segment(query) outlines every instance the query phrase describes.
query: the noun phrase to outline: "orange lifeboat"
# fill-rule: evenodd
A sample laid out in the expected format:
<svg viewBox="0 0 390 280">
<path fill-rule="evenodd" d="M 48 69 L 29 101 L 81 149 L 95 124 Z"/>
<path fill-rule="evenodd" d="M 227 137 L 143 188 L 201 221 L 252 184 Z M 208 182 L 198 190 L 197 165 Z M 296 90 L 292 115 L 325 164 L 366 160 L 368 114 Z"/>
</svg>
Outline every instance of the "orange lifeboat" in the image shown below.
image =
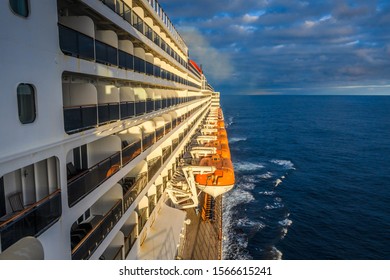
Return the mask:
<svg viewBox="0 0 390 280">
<path fill-rule="evenodd" d="M 197 174 L 194 180 L 198 183 L 198 187 L 215 198 L 216 197 L 232 189 L 234 185 L 235 181 L 234 172 L 233 166 L 231 160 L 227 158 L 222 158 L 217 154 L 210 157 L 206 157 L 200 160 L 200 166 L 213 166 L 217 169 L 214 173 L 202 174 Z"/>
<path fill-rule="evenodd" d="M 228 144 L 224 143 L 222 143 L 219 141 L 213 141 L 215 142 L 208 143 L 204 146 L 209 147 L 216 147 L 217 150 L 216 151 L 218 155 L 223 158 L 227 158 L 230 159 L 231 157 L 230 150 Z"/>
</svg>

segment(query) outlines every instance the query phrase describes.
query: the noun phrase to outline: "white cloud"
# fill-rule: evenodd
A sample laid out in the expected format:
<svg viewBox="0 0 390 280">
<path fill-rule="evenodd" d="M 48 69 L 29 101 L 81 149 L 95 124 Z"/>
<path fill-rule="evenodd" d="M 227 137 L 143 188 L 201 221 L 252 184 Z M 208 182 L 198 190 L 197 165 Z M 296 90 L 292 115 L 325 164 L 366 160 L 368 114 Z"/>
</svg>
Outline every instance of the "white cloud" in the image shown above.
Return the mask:
<svg viewBox="0 0 390 280">
<path fill-rule="evenodd" d="M 264 10 L 258 10 L 260 11 L 249 12 L 251 13 L 246 13 L 243 17 L 243 21 L 246 23 L 252 23 L 259 19 L 259 17 L 265 14 L 267 12 Z"/>
<path fill-rule="evenodd" d="M 221 82 L 226 81 L 231 79 L 234 72 L 234 69 L 232 65 L 231 58 L 228 54 L 222 52 L 211 46 L 206 36 L 200 33 L 196 28 L 192 27 L 180 27 L 180 33 L 189 47 L 190 51 L 190 58 L 194 60 L 199 64 L 201 64 L 210 83 L 217 82 Z"/>
</svg>

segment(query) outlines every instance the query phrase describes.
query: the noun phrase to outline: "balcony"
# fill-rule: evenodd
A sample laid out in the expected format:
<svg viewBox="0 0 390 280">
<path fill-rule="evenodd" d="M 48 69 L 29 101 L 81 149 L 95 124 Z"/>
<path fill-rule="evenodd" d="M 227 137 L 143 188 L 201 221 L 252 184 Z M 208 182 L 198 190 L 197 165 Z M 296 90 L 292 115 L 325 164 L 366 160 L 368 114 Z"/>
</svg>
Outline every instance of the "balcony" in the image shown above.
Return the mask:
<svg viewBox="0 0 390 280">
<path fill-rule="evenodd" d="M 147 174 L 147 172 L 143 172 L 136 177 L 126 177 L 121 184 L 122 184 L 123 191 L 124 195 L 124 211 L 126 211 L 138 196 L 148 183 Z"/>
<path fill-rule="evenodd" d="M 57 190 L 48 196 L 22 210 L 22 211 L 0 218 L 0 226 L 1 246 L 3 251 L 22 238 L 28 236 L 38 236 L 42 233 L 58 220 L 61 216 L 61 191 Z"/>
<path fill-rule="evenodd" d="M 162 164 L 161 161 L 161 156 L 157 157 L 156 157 L 150 160 L 148 160 L 148 180 L 151 180 L 154 175 L 155 175 L 160 168 Z"/>
<path fill-rule="evenodd" d="M 101 64 L 113 65 L 117 66 L 118 64 L 118 50 L 115 48 L 105 43 L 95 40 L 96 60 L 96 62 L 103 63 Z"/>
<path fill-rule="evenodd" d="M 125 145 L 123 149 L 122 150 L 122 162 L 123 166 L 130 162 L 135 158 L 141 153 L 141 142 L 140 140 L 127 145 L 126 146 L 127 142 L 125 142 Z"/>
<path fill-rule="evenodd" d="M 95 60 L 94 43 L 94 38 L 88 36 L 82 33 L 60 24 L 59 25 L 59 35 L 60 45 L 61 51 L 65 54 L 76 57 L 88 60 Z"/>
<path fill-rule="evenodd" d="M 82 106 L 71 106 L 63 108 L 64 116 L 64 128 L 66 133 L 70 134 L 86 130 L 93 128 L 97 126 L 97 105 L 84 105 Z"/>
<path fill-rule="evenodd" d="M 116 121 L 120 119 L 119 110 L 119 103 L 108 103 L 104 104 L 99 104 L 98 107 L 99 125 L 105 124 L 111 122 Z"/>
<path fill-rule="evenodd" d="M 148 149 L 150 147 L 155 143 L 155 136 L 154 132 L 146 134 L 145 134 L 142 141 L 142 150 L 144 151 Z"/>
<path fill-rule="evenodd" d="M 94 165 L 86 170 L 71 172 L 70 177 L 68 180 L 68 200 L 69 206 L 73 206 L 80 200 L 99 186 L 109 177 L 117 171 L 120 167 L 120 153 L 118 152 Z M 72 165 L 68 164 L 68 168 Z"/>
<path fill-rule="evenodd" d="M 112 208 L 103 216 L 95 216 L 95 219 L 97 219 L 96 223 L 93 227 L 80 241 L 72 250 L 72 259 L 77 260 L 88 259 L 104 239 L 110 232 L 122 216 L 122 200 L 118 200 Z"/>
</svg>

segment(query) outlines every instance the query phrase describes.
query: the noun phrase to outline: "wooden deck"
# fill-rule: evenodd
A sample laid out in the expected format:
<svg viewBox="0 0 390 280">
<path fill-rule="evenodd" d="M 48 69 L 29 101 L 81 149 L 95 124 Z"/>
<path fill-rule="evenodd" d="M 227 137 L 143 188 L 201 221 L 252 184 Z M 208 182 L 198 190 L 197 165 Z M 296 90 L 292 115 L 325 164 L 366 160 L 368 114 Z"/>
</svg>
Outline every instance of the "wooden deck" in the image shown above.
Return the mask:
<svg viewBox="0 0 390 280">
<path fill-rule="evenodd" d="M 186 210 L 187 214 L 186 219 L 190 219 L 191 221 L 190 225 L 187 225 L 186 230 L 185 239 L 179 251 L 178 258 L 188 260 L 219 260 L 222 256 L 222 196 L 219 196 L 215 201 L 214 210 L 214 215 L 213 219 L 204 221 L 201 216 L 201 209 L 197 214 L 195 208 Z M 202 194 L 199 200 L 201 205 L 203 205 L 204 196 Z"/>
</svg>

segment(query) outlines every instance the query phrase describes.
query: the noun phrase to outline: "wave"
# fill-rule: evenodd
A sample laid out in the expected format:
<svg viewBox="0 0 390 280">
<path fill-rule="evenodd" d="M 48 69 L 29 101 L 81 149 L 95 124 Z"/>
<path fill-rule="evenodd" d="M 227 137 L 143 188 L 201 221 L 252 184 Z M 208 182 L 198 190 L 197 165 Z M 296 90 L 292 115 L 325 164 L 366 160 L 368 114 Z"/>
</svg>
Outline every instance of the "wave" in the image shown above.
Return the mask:
<svg viewBox="0 0 390 280">
<path fill-rule="evenodd" d="M 253 171 L 258 170 L 264 168 L 264 165 L 260 164 L 261 163 L 243 162 L 234 162 L 233 164 L 236 171 Z"/>
<path fill-rule="evenodd" d="M 233 137 L 229 138 L 229 143 L 235 143 L 241 141 L 246 141 L 247 139 L 247 137 Z"/>
<path fill-rule="evenodd" d="M 295 168 L 293 163 L 291 161 L 287 160 L 272 159 L 271 161 L 270 159 L 270 162 L 281 166 L 285 168 L 286 169 L 291 169 L 295 170 L 297 168 Z"/>
<path fill-rule="evenodd" d="M 244 183 L 240 183 L 236 186 L 238 187 L 245 190 L 253 190 L 256 186 L 257 185 L 251 182 L 246 182 Z"/>
<path fill-rule="evenodd" d="M 228 121 L 226 123 L 225 121 L 225 126 L 226 128 L 232 125 L 233 124 L 235 123 L 233 121 L 234 117 L 228 117 Z"/>
<path fill-rule="evenodd" d="M 254 221 L 249 219 L 248 217 L 246 217 L 238 219 L 237 224 L 237 226 L 246 227 L 250 227 L 252 231 L 253 230 L 259 230 L 265 227 L 265 226 L 266 225 L 261 222 Z"/>
<path fill-rule="evenodd" d="M 284 207 L 284 204 L 279 202 L 275 202 L 272 204 L 266 204 L 266 206 L 264 207 L 266 210 L 270 210 L 277 209 Z"/>
<path fill-rule="evenodd" d="M 271 252 L 272 256 L 274 260 L 282 260 L 283 253 L 274 246 L 273 245 Z"/>
<path fill-rule="evenodd" d="M 286 218 L 286 219 L 283 220 L 278 222 L 281 226 L 287 227 L 291 225 L 292 224 L 292 220 Z"/>
<path fill-rule="evenodd" d="M 268 179 L 272 178 L 273 174 L 271 172 L 267 172 L 267 173 L 259 175 L 257 175 L 259 178 L 264 179 Z"/>
<path fill-rule="evenodd" d="M 259 194 L 267 196 L 271 196 L 275 194 L 275 192 L 273 191 L 261 191 L 263 192 L 259 192 Z"/>
</svg>

